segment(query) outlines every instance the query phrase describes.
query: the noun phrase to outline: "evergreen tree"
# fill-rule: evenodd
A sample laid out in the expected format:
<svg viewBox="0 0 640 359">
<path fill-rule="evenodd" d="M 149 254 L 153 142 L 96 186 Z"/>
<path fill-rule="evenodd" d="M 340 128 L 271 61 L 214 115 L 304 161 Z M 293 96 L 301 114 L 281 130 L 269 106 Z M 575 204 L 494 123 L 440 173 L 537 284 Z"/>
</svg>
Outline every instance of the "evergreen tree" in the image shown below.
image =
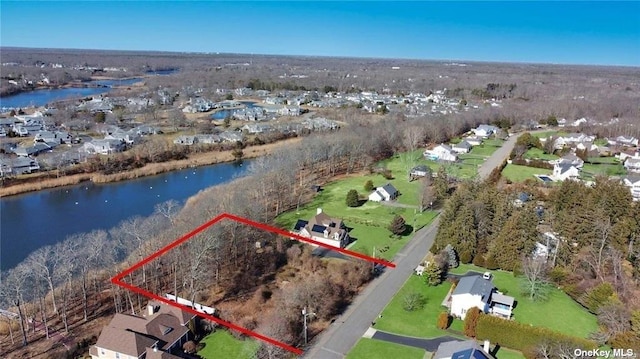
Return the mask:
<svg viewBox="0 0 640 359">
<path fill-rule="evenodd" d="M 371 180 L 367 180 L 364 186 L 364 190 L 367 192 L 371 192 L 374 188 L 373 181 Z"/>
<path fill-rule="evenodd" d="M 430 262 L 425 268 L 423 275 L 425 279 L 425 283 L 429 286 L 435 286 L 442 283 L 442 270 L 438 264 L 434 262 Z"/>
<path fill-rule="evenodd" d="M 516 212 L 508 220 L 502 230 L 491 244 L 491 248 L 486 262 L 493 258 L 497 266 L 502 269 L 512 271 L 519 267 L 522 256 L 530 254 L 533 249 L 538 238 L 537 225 L 538 221 L 532 208 L 525 208 Z"/>
<path fill-rule="evenodd" d="M 433 180 L 433 184 L 435 192 L 435 196 L 436 200 L 441 202 L 448 197 L 449 185 L 449 179 L 444 166 L 440 166 L 440 168 L 438 169 L 436 178 Z"/>
<path fill-rule="evenodd" d="M 388 227 L 388 228 L 392 233 L 396 235 L 400 235 L 404 233 L 406 229 L 406 223 L 404 219 L 404 218 L 399 215 L 395 215 Z"/>
<path fill-rule="evenodd" d="M 349 191 L 348 192 L 346 198 L 346 205 L 350 207 L 357 207 L 359 203 L 359 196 L 357 191 L 353 189 Z"/>
<path fill-rule="evenodd" d="M 450 245 L 452 244 L 447 244 L 447 245 L 444 250 L 444 253 L 446 253 L 449 268 L 457 268 L 459 264 L 458 261 L 457 255 L 454 248 Z"/>
</svg>

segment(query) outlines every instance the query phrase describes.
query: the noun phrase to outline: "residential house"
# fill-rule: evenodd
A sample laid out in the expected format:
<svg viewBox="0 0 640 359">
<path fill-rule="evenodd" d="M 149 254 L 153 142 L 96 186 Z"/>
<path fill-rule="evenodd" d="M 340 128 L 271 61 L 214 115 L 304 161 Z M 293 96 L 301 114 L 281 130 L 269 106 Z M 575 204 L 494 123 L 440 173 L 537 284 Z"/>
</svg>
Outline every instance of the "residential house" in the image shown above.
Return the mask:
<svg viewBox="0 0 640 359">
<path fill-rule="evenodd" d="M 470 145 L 474 146 L 478 146 L 482 144 L 483 138 L 478 136 L 474 136 L 469 136 L 464 138 L 464 141 L 468 142 Z"/>
<path fill-rule="evenodd" d="M 555 161 L 555 163 L 562 164 L 567 164 L 572 165 L 578 168 L 582 168 L 584 164 L 583 160 L 572 153 L 566 155 Z"/>
<path fill-rule="evenodd" d="M 477 127 L 478 128 L 472 129 L 472 130 L 476 136 L 484 138 L 486 138 L 492 135 L 497 133 L 499 130 L 499 128 L 495 126 L 491 125 L 482 124 Z"/>
<path fill-rule="evenodd" d="M 396 199 L 399 194 L 398 190 L 394 186 L 389 183 L 381 187 L 377 187 L 368 197 L 369 200 L 374 202 L 389 201 Z"/>
<path fill-rule="evenodd" d="M 618 136 L 615 140 L 616 143 L 624 146 L 631 147 L 637 147 L 640 141 L 636 138 L 631 136 Z"/>
<path fill-rule="evenodd" d="M 572 164 L 568 163 L 561 163 L 563 162 L 554 164 L 553 172 L 551 177 L 555 181 L 563 181 L 569 179 L 578 179 L 580 172 L 579 168 Z"/>
<path fill-rule="evenodd" d="M 640 171 L 640 157 L 630 157 L 632 158 L 627 158 L 624 162 L 624 166 L 628 171 L 633 172 L 639 173 Z"/>
<path fill-rule="evenodd" d="M 484 276 L 476 275 L 462 277 L 451 295 L 450 310 L 451 315 L 459 318 L 464 319 L 468 310 L 474 307 L 479 308 L 482 312 L 507 318 L 511 317 L 513 305 L 515 301 L 513 297 L 507 296 L 497 291 L 491 280 L 491 276 L 486 272 Z"/>
<path fill-rule="evenodd" d="M 173 140 L 174 144 L 190 146 L 195 144 L 198 143 L 198 139 L 196 136 L 182 135 Z"/>
<path fill-rule="evenodd" d="M 451 146 L 452 151 L 453 151 L 459 154 L 467 153 L 471 151 L 472 147 L 470 143 L 465 140 Z"/>
<path fill-rule="evenodd" d="M 555 149 L 561 149 L 567 146 L 574 146 L 581 142 L 593 142 L 597 136 L 590 135 L 586 135 L 582 133 L 571 133 L 564 136 L 559 136 L 555 141 Z"/>
<path fill-rule="evenodd" d="M 224 131 L 219 134 L 220 138 L 225 142 L 240 142 L 244 139 L 242 133 L 238 132 L 230 131 Z"/>
<path fill-rule="evenodd" d="M 458 341 L 456 340 L 440 343 L 435 353 L 433 354 L 432 359 L 495 359 L 495 357 L 490 354 L 489 340 L 484 342 L 484 347 L 482 347 L 473 339 L 463 341 Z"/>
<path fill-rule="evenodd" d="M 622 183 L 629 188 L 630 191 L 634 201 L 639 201 L 640 199 L 640 176 L 638 175 L 629 175 L 622 177 Z"/>
<path fill-rule="evenodd" d="M 219 135 L 211 134 L 199 134 L 199 135 L 192 136 L 196 138 L 194 138 L 195 143 L 208 144 L 213 144 L 222 142 L 222 140 Z M 175 139 L 174 142 L 175 144 Z"/>
<path fill-rule="evenodd" d="M 425 165 L 419 165 L 413 168 L 412 168 L 409 174 L 409 176 L 411 179 L 419 177 L 425 177 L 431 174 L 431 170 Z"/>
<path fill-rule="evenodd" d="M 123 141 L 115 139 L 97 139 L 83 144 L 82 151 L 91 154 L 97 154 L 106 155 L 110 154 L 124 151 L 125 147 L 125 143 Z"/>
<path fill-rule="evenodd" d="M 19 157 L 11 160 L 11 170 L 12 174 L 16 175 L 25 174 L 31 173 L 40 169 L 39 163 L 34 159 L 30 157 Z"/>
<path fill-rule="evenodd" d="M 0 158 L 0 177 L 7 177 L 12 175 L 13 174 L 12 167 L 12 163 L 10 159 L 6 158 L 2 157 L 4 158 Z"/>
<path fill-rule="evenodd" d="M 442 161 L 455 162 L 457 159 L 457 155 L 448 145 L 441 144 L 430 150 L 426 150 L 424 153 L 424 157 L 428 159 Z"/>
<path fill-rule="evenodd" d="M 621 151 L 614 157 L 618 158 L 621 162 L 623 162 L 628 158 L 640 158 L 640 152 L 639 152 L 635 150 L 634 150 L 629 149 Z"/>
<path fill-rule="evenodd" d="M 71 143 L 72 137 L 68 132 L 62 131 L 39 131 L 34 138 L 34 142 L 42 142 L 50 144 L 53 143 L 60 144 L 67 143 Z"/>
<path fill-rule="evenodd" d="M 302 109 L 298 106 L 284 106 L 276 112 L 282 116 L 298 116 L 302 114 Z"/>
<path fill-rule="evenodd" d="M 144 316 L 140 316 L 118 313 L 114 316 L 108 325 L 104 327 L 95 345 L 91 346 L 89 352 L 92 359 L 134 358 L 143 359 L 178 359 L 184 343 L 188 342 L 190 334 L 189 324 L 196 316 L 171 306 L 150 302 L 147 311 Z"/>
<path fill-rule="evenodd" d="M 36 142 L 33 146 L 22 147 L 24 146 L 18 146 L 13 149 L 13 152 L 17 155 L 22 157 L 35 156 L 43 152 L 50 151 L 55 147 L 55 143 L 49 144 L 40 142 Z"/>
<path fill-rule="evenodd" d="M 296 232 L 302 236 L 311 238 L 316 241 L 333 247 L 344 248 L 351 241 L 346 227 L 341 219 L 331 217 L 324 213 L 321 208 L 318 208 L 315 216 L 308 220 L 298 220 L 294 227 L 294 232 Z"/>
<path fill-rule="evenodd" d="M 247 133 L 252 134 L 256 134 L 266 132 L 270 130 L 271 130 L 271 126 L 263 124 L 253 123 L 249 123 L 251 124 L 247 124 L 240 128 L 244 131 L 247 131 Z"/>
</svg>

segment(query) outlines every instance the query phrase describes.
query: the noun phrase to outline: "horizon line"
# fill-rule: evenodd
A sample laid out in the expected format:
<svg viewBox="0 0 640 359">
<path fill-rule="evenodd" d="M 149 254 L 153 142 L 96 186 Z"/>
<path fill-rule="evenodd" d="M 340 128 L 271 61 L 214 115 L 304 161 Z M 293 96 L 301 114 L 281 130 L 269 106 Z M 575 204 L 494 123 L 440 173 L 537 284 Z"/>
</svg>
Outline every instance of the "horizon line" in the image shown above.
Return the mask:
<svg viewBox="0 0 640 359">
<path fill-rule="evenodd" d="M 113 52 L 146 53 L 181 54 L 206 55 L 210 56 L 225 55 L 239 55 L 252 56 L 275 57 L 325 58 L 338 59 L 382 60 L 391 61 L 410 61 L 433 62 L 473 63 L 484 64 L 502 64 L 525 65 L 548 66 L 558 66 L 607 67 L 632 68 L 640 68 L 640 64 L 633 65 L 613 64 L 575 63 L 534 62 L 516 61 L 490 60 L 450 59 L 425 58 L 403 57 L 389 57 L 330 55 L 281 54 L 253 53 L 237 52 L 203 51 L 154 50 L 148 49 L 113 49 L 58 47 L 35 47 L 8 45 L 0 45 L 0 49 L 47 50 L 76 51 Z"/>
</svg>

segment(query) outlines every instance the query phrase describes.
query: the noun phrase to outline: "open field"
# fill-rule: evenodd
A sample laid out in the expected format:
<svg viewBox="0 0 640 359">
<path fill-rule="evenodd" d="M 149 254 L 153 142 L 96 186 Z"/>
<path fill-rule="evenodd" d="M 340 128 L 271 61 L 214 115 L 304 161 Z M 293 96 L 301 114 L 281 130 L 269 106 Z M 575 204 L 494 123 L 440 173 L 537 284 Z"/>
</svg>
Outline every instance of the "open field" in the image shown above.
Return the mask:
<svg viewBox="0 0 640 359">
<path fill-rule="evenodd" d="M 552 170 L 548 169 L 537 168 L 519 165 L 509 164 L 502 170 L 502 176 L 509 180 L 513 182 L 522 182 L 528 179 L 539 181 L 534 175 L 539 174 L 551 175 Z"/>
<path fill-rule="evenodd" d="M 374 327 L 377 329 L 390 332 L 396 334 L 427 338 L 432 338 L 447 335 L 451 335 L 451 333 L 438 329 L 436 324 L 439 313 L 446 310 L 441 304 L 451 287 L 451 282 L 446 282 L 434 287 L 427 286 L 424 281 L 424 278 L 412 274 L 402 287 L 385 308 L 382 313 L 382 318 L 378 319 Z M 410 312 L 403 309 L 403 302 L 406 295 L 415 292 L 421 294 L 425 300 L 425 304 L 423 308 Z"/>
<path fill-rule="evenodd" d="M 226 330 L 218 330 L 204 337 L 200 343 L 205 345 L 198 353 L 203 359 L 225 358 L 234 359 L 242 359 L 252 357 L 257 351 L 260 345 L 257 341 L 250 339 L 239 340 L 234 337 Z"/>
<path fill-rule="evenodd" d="M 510 272 L 496 270 L 491 272 L 494 277 L 493 282 L 500 291 L 516 298 L 516 305 L 513 311 L 514 319 L 519 322 L 548 328 L 569 335 L 587 338 L 591 332 L 595 332 L 598 328 L 596 317 L 573 300 L 564 292 L 556 288 L 551 289 L 549 300 L 542 302 L 533 302 L 520 295 L 519 279 Z M 463 274 L 470 270 L 482 273 L 488 270 L 472 265 L 461 264 L 458 268 L 451 270 L 452 273 Z"/>
<path fill-rule="evenodd" d="M 386 359 L 390 358 L 407 359 L 423 359 L 427 352 L 424 350 L 417 348 L 366 338 L 361 338 L 358 342 L 346 356 L 347 359 Z"/>
<path fill-rule="evenodd" d="M 618 159 L 619 158 L 614 157 L 589 157 L 586 162 L 588 163 L 595 164 L 618 164 L 622 162 Z"/>
<path fill-rule="evenodd" d="M 595 176 L 599 175 L 606 176 L 617 176 L 624 175 L 628 172 L 625 169 L 622 164 L 595 164 L 585 163 L 582 169 L 582 172 Z"/>
</svg>

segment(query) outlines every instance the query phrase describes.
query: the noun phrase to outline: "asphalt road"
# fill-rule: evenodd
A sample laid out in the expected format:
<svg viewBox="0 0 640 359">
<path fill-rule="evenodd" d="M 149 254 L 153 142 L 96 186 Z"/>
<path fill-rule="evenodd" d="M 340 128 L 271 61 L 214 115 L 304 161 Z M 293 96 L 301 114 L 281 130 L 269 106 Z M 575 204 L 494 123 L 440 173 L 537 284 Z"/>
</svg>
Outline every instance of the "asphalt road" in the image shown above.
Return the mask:
<svg viewBox="0 0 640 359">
<path fill-rule="evenodd" d="M 344 358 L 347 354 L 372 324 L 390 300 L 401 287 L 419 264 L 433 244 L 439 223 L 439 217 L 433 221 L 431 225 L 418 231 L 412 240 L 394 257 L 393 261 L 396 265 L 396 269 L 386 269 L 383 274 L 373 280 L 366 288 L 352 303 L 345 312 L 318 337 L 314 341 L 311 348 L 304 353 L 303 358 L 335 359 Z M 509 155 L 514 146 L 518 136 L 514 135 L 492 154 L 478 170 L 480 179 L 487 178 L 491 171 L 502 163 Z"/>
<path fill-rule="evenodd" d="M 479 178 L 482 179 L 486 179 L 494 169 L 500 165 L 504 160 L 508 159 L 509 155 L 515 146 L 519 134 L 515 134 L 508 138 L 503 145 L 494 152 L 481 166 L 478 170 Z"/>
<path fill-rule="evenodd" d="M 304 358 L 320 358 L 324 359 L 343 358 L 362 336 L 383 309 L 412 273 L 414 269 L 422 260 L 432 245 L 438 228 L 439 218 L 436 218 L 430 226 L 418 231 L 414 237 L 395 257 L 393 261 L 396 265 L 396 269 L 386 269 L 379 277 L 375 278 L 340 317 L 317 339 L 312 348 L 304 354 Z"/>
</svg>

